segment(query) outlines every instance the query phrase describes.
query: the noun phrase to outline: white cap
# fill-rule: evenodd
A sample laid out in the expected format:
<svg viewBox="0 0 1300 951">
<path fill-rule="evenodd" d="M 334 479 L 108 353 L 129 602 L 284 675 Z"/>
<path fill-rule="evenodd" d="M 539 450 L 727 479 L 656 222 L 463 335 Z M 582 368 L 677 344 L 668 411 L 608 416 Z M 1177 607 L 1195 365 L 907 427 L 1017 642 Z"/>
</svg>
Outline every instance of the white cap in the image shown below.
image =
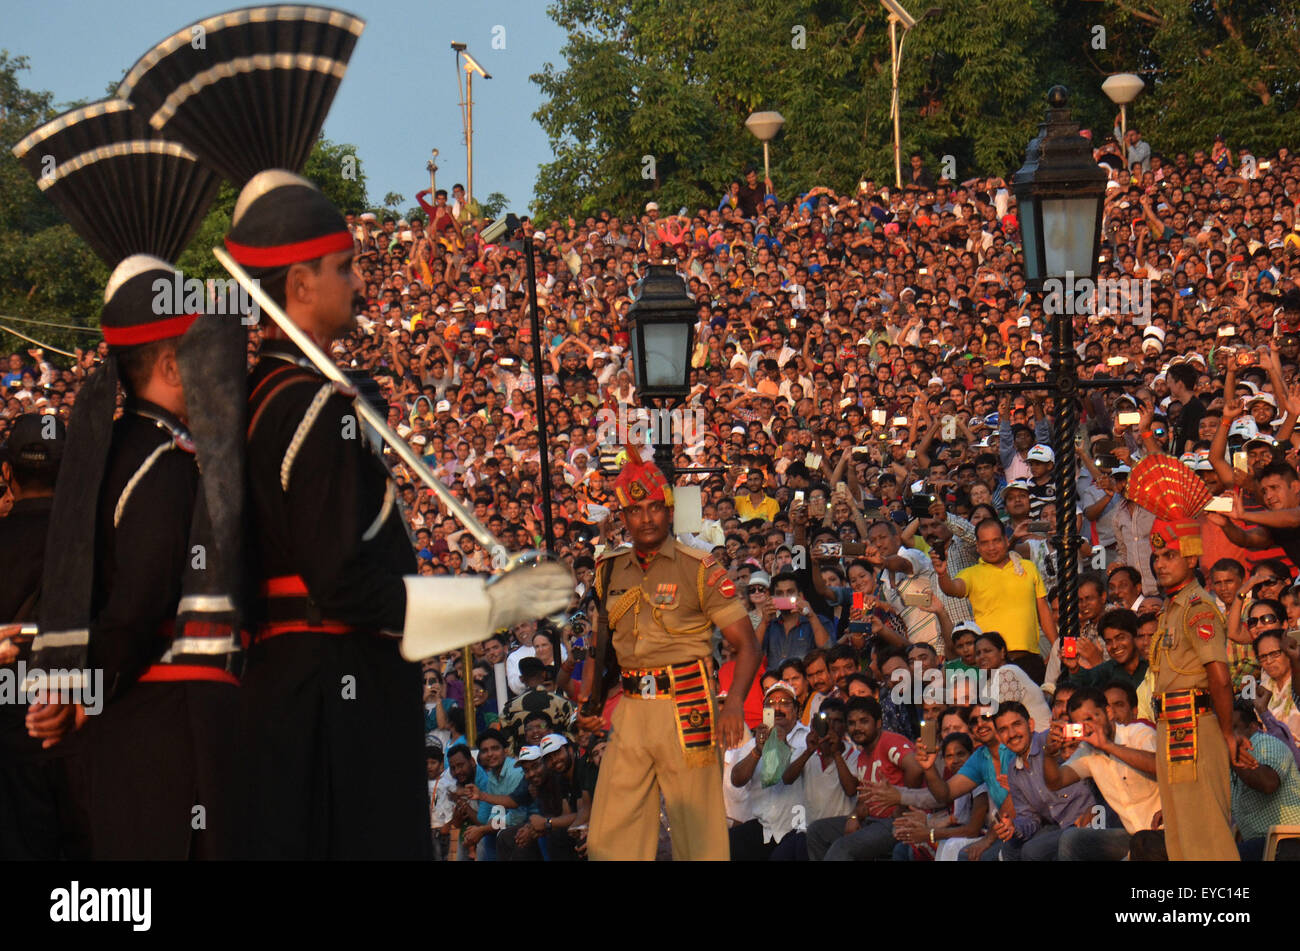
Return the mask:
<svg viewBox="0 0 1300 951">
<path fill-rule="evenodd" d="M 1244 415 L 1233 422 L 1229 430 L 1229 438 L 1240 437 L 1246 439 L 1253 438 L 1258 432 L 1258 428 L 1253 418 Z"/>
<path fill-rule="evenodd" d="M 1043 444 L 1036 444 L 1030 449 L 1026 455 L 1027 461 L 1032 462 L 1055 463 L 1055 458 L 1054 452 L 1050 446 Z"/>
<path fill-rule="evenodd" d="M 648 212 L 652 210 L 659 210 L 659 206 L 657 202 L 651 201 L 646 204 L 645 209 Z"/>
<path fill-rule="evenodd" d="M 764 700 L 775 691 L 782 690 L 786 691 L 792 698 L 798 698 L 795 689 L 787 682 L 780 680 L 770 685 L 764 693 Z"/>
<path fill-rule="evenodd" d="M 541 747 L 536 745 L 530 745 L 521 747 L 515 759 L 517 763 L 540 761 L 543 755 Z"/>
<path fill-rule="evenodd" d="M 441 399 L 434 405 L 435 413 L 440 412 L 450 412 L 452 407 L 450 401 L 445 399 Z"/>
<path fill-rule="evenodd" d="M 560 734 L 554 733 L 545 735 L 540 744 L 540 751 L 542 756 L 546 756 L 569 744 L 567 738 Z"/>
</svg>

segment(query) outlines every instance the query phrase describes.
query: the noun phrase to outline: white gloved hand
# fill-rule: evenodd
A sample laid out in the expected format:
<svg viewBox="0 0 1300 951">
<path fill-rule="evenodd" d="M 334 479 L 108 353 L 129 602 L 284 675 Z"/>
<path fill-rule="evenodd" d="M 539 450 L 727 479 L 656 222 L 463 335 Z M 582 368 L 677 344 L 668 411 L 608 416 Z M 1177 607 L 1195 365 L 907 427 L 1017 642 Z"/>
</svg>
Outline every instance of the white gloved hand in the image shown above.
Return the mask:
<svg viewBox="0 0 1300 951">
<path fill-rule="evenodd" d="M 490 631 L 512 627 L 524 621 L 539 619 L 563 610 L 568 606 L 575 592 L 575 578 L 570 569 L 562 563 L 550 561 L 533 566 L 517 568 L 497 577 L 486 588 L 491 602 Z"/>
<path fill-rule="evenodd" d="M 545 561 L 541 565 L 516 568 L 499 577 L 489 586 L 479 577 L 427 576 L 404 576 L 407 600 L 400 654 L 407 660 L 416 661 L 481 641 L 494 631 L 561 611 L 569 604 L 575 589 L 574 577 L 567 565 Z"/>
</svg>

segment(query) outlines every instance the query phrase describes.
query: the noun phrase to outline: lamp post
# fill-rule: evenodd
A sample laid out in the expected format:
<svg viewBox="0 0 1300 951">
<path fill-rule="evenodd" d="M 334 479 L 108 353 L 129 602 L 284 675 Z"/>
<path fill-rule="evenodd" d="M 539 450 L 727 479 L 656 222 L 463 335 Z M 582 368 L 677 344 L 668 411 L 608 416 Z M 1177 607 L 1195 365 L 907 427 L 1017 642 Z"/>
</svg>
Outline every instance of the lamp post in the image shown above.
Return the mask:
<svg viewBox="0 0 1300 951">
<path fill-rule="evenodd" d="M 639 286 L 637 295 L 627 314 L 632 358 L 637 390 L 643 400 L 662 399 L 669 410 L 675 401 L 684 399 L 689 392 L 696 314 L 696 302 L 687 291 L 685 283 L 672 264 L 651 264 Z M 675 474 L 671 440 L 663 438 L 664 425 L 656 425 L 654 460 L 671 485 Z"/>
<path fill-rule="evenodd" d="M 530 317 L 535 406 L 538 422 L 540 472 L 539 477 L 543 508 L 543 522 L 546 550 L 552 554 L 556 552 L 553 524 L 552 480 L 551 476 L 545 396 L 543 390 L 544 369 L 542 361 L 540 317 L 538 309 L 535 264 L 534 240 L 531 234 L 526 234 L 523 238 Z M 513 232 L 519 221 L 513 214 L 507 217 L 507 227 Z"/>
<path fill-rule="evenodd" d="M 1126 113 L 1127 105 L 1137 97 L 1146 85 L 1138 75 L 1130 73 L 1119 73 L 1108 77 L 1101 85 L 1102 90 L 1121 110 L 1121 138 L 1120 145 L 1122 156 L 1125 162 L 1125 170 L 1127 170 L 1127 147 L 1126 136 L 1127 132 Z"/>
<path fill-rule="evenodd" d="M 1054 434 L 1058 564 L 1059 636 L 1078 636 L 1078 535 L 1073 521 L 1077 503 L 1077 461 L 1074 441 L 1078 424 L 1077 398 L 1081 390 L 1126 387 L 1141 382 L 1130 380 L 1099 380 L 1081 384 L 1077 377 L 1078 354 L 1074 342 L 1074 304 L 1081 282 L 1095 283 L 1107 175 L 1093 159 L 1090 142 L 1078 134 L 1078 125 L 1069 118 L 1067 89 L 1055 85 L 1048 93 L 1049 108 L 1036 138 L 1029 143 L 1024 164 L 1012 179 L 1012 189 L 1017 199 L 1022 232 L 1025 275 L 1030 292 L 1046 294 L 1045 310 L 1053 324 L 1053 364 L 1050 382 L 993 385 L 1000 392 L 1048 391 L 1055 399 L 1056 419 Z"/>
<path fill-rule="evenodd" d="M 472 147 L 473 135 L 472 112 L 473 107 L 472 92 L 472 82 L 475 71 L 485 79 L 492 78 L 466 49 L 466 44 L 454 41 L 450 44 L 456 55 L 459 80 L 459 69 L 462 64 L 466 74 L 466 83 L 464 91 L 464 98 L 461 103 L 466 143 L 467 171 L 466 176 L 466 205 L 473 203 L 473 170 Z"/>
<path fill-rule="evenodd" d="M 778 112 L 772 111 L 752 113 L 745 121 L 746 128 L 762 142 L 764 159 L 765 181 L 770 181 L 769 142 L 778 134 L 783 125 L 785 120 Z"/>
</svg>

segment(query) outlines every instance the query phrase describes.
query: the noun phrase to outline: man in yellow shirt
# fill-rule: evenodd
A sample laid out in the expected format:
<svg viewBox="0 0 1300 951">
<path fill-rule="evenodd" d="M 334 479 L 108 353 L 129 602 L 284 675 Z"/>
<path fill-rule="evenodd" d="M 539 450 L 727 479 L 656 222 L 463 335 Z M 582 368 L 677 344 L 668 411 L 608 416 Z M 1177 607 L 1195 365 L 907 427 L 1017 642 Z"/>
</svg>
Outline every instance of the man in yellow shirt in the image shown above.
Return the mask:
<svg viewBox="0 0 1300 951">
<path fill-rule="evenodd" d="M 1039 627 L 1053 643 L 1057 635 L 1056 625 L 1040 575 L 1032 563 L 1011 553 L 1003 525 L 991 517 L 980 522 L 976 529 L 976 541 L 980 560 L 954 578 L 949 577 L 945 560 L 932 553 L 932 559 L 941 590 L 950 597 L 969 597 L 976 622 L 983 630 L 1000 632 L 1007 644 L 1009 661 L 1016 664 L 1037 683 L 1041 683 L 1045 672 L 1045 665 L 1039 649 Z"/>
<path fill-rule="evenodd" d="M 757 518 L 769 522 L 774 520 L 779 511 L 779 505 L 775 499 L 764 492 L 764 475 L 761 469 L 750 469 L 746 476 L 745 491 L 737 491 L 735 505 L 737 517 L 744 521 Z"/>
</svg>

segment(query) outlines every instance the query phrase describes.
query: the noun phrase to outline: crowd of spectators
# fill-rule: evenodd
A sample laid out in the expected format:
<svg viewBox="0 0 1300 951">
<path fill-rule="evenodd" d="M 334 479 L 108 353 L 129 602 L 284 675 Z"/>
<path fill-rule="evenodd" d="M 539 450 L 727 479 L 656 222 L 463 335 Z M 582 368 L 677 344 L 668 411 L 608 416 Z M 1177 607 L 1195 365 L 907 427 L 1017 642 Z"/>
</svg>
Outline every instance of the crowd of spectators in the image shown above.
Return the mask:
<svg viewBox="0 0 1300 951">
<path fill-rule="evenodd" d="M 1124 156 L 1112 141 L 1095 151 L 1108 176 L 1097 304 L 1073 316 L 1082 378 L 1135 376 L 1140 386 L 1091 394 L 1080 403 L 1078 511 L 1058 511 L 1051 440 L 1056 409 L 1047 393 L 997 394 L 991 382 L 1048 381 L 1053 365 L 1051 319 L 1042 297 L 1025 291 L 1018 208 L 1003 178 L 937 179 L 915 155 L 903 189 L 871 181 L 783 196 L 751 170 L 711 207 L 666 214 L 651 200 L 640 215 L 521 222 L 535 243 L 543 366 L 534 365 L 520 234 L 489 243 L 462 192 L 423 203 L 431 223 L 349 213 L 366 300 L 354 334 L 334 346 L 340 364 L 377 380 L 393 427 L 511 551 L 544 546 L 541 479 L 551 478 L 555 552 L 573 565 L 579 585 L 568 621 L 526 623 L 475 646 L 469 672 L 458 653 L 424 664 L 431 813 L 440 856 L 484 859 L 579 859 L 606 732 L 577 731 L 574 712 L 593 619 L 595 559 L 624 540 L 609 482 L 629 447 L 600 422 L 637 405 L 625 316 L 648 263 L 674 260 L 699 308 L 689 408 L 704 421 L 695 439 L 673 447 L 677 465 L 720 469 L 678 477 L 701 488 L 701 520 L 678 538 L 713 552 L 745 600 L 766 663 L 745 705 L 750 736 L 723 763 L 733 858 L 949 860 L 1107 858 L 1159 853 L 1160 814 L 1146 658 L 1163 599 L 1150 566 L 1152 514 L 1124 494 L 1130 467 L 1151 452 L 1174 455 L 1233 507 L 1206 518 L 1201 573 L 1228 620 L 1238 733 L 1250 737 L 1259 768 L 1233 771 L 1233 812 L 1244 856 L 1259 857 L 1270 825 L 1300 822 L 1298 670 L 1300 519 L 1297 419 L 1300 408 L 1300 162 L 1286 149 L 1264 159 L 1227 148 L 1162 155 L 1131 130 Z M 492 557 L 398 464 L 399 494 L 423 574 L 490 572 Z M 13 353 L 3 376 L 5 430 L 21 412 L 67 413 L 99 348 L 61 370 L 39 350 Z M 1081 539 L 1080 637 L 1057 637 L 1059 520 Z M 535 386 L 546 404 L 549 458 L 541 460 Z M 725 693 L 733 665 L 720 641 L 716 685 Z"/>
</svg>

